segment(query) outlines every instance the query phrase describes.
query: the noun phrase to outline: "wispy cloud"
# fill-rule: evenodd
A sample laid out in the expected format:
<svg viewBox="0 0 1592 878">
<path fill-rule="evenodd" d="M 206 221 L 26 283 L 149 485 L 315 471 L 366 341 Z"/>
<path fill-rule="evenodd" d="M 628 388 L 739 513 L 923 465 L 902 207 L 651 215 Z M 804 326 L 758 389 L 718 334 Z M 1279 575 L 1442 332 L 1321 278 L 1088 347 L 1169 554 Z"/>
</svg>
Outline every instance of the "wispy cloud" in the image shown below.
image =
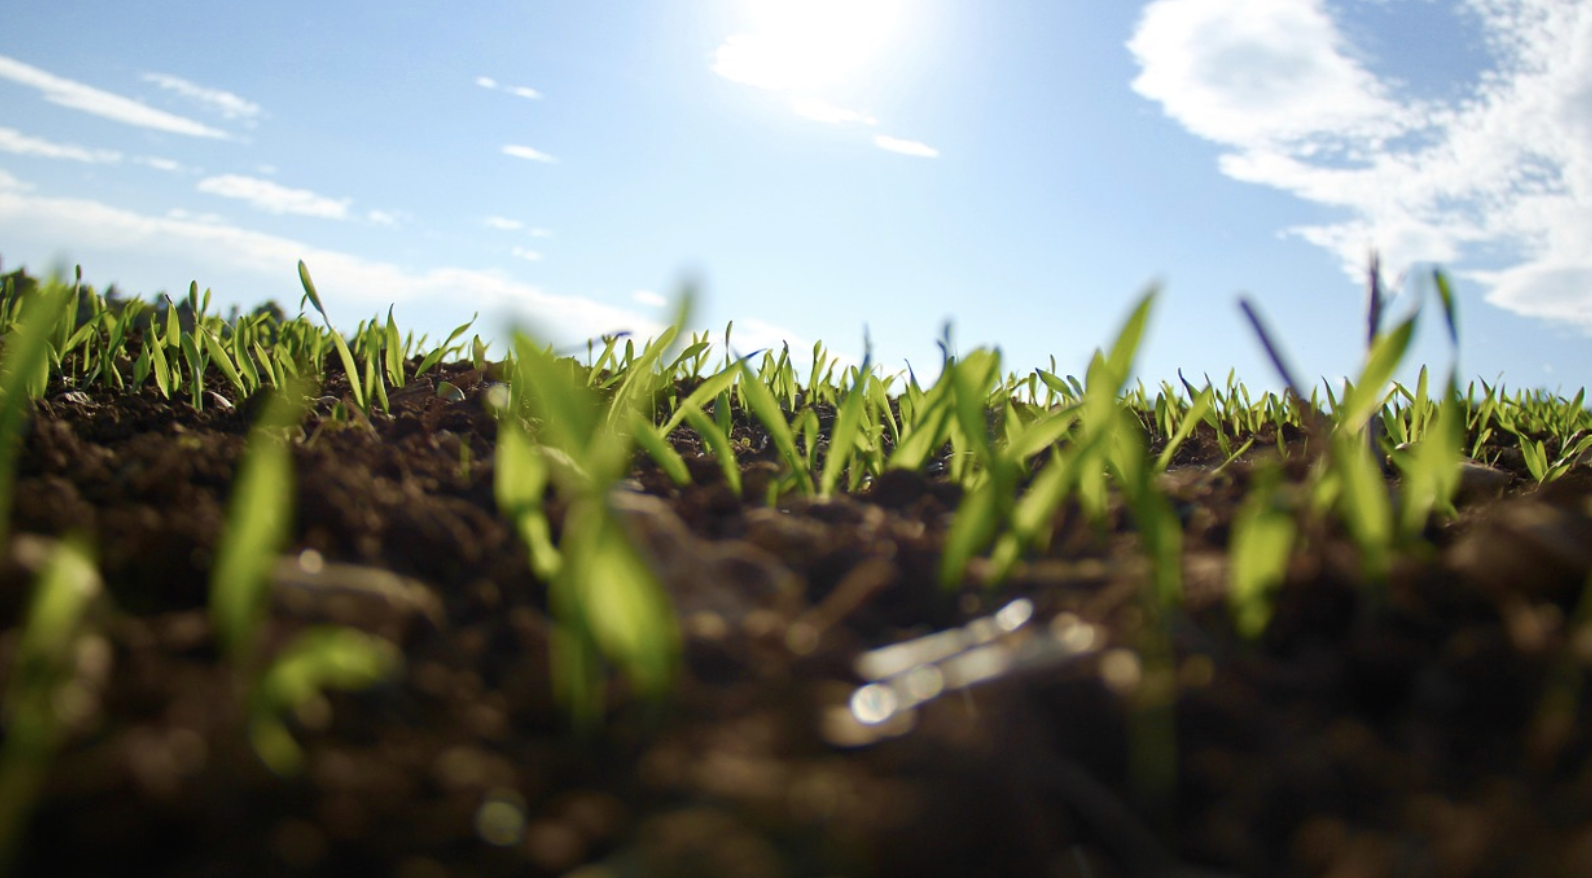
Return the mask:
<svg viewBox="0 0 1592 878">
<path fill-rule="evenodd" d="M 10 192 L 19 193 L 29 191 L 34 187 L 0 168 L 0 192 Z"/>
<path fill-rule="evenodd" d="M 569 343 L 627 329 L 643 337 L 655 336 L 664 328 L 656 318 L 579 297 L 556 295 L 493 272 L 450 266 L 419 271 L 213 221 L 148 216 L 90 200 L 33 196 L 0 190 L 0 238 L 72 242 L 74 259 L 85 263 L 119 254 L 181 265 L 188 276 L 246 277 L 269 284 L 267 288 L 293 290 L 298 286 L 293 266 L 302 258 L 310 268 L 335 322 L 358 320 L 370 308 L 398 302 L 434 302 L 458 299 L 461 291 L 469 291 L 469 309 L 509 311 L 531 320 L 550 342 Z"/>
<path fill-rule="evenodd" d="M 881 149 L 905 155 L 928 158 L 934 158 L 939 156 L 939 151 L 933 147 L 918 141 L 893 137 L 885 135 L 875 135 L 874 144 Z"/>
<path fill-rule="evenodd" d="M 134 162 L 157 170 L 174 173 L 184 170 L 184 166 L 180 162 L 162 157 L 145 156 L 133 159 Z"/>
<path fill-rule="evenodd" d="M 539 261 L 544 257 L 541 252 L 518 246 L 514 246 L 510 253 L 517 258 L 532 262 Z"/>
<path fill-rule="evenodd" d="M 276 214 L 291 214 L 344 220 L 348 215 L 349 199 L 332 199 L 309 190 L 288 188 L 267 180 L 237 175 L 222 175 L 203 179 L 196 185 L 199 192 L 243 201 L 258 209 Z"/>
<path fill-rule="evenodd" d="M 1471 0 L 1449 6 L 1430 4 L 1428 15 L 1470 15 L 1486 39 L 1491 62 L 1460 99 L 1443 101 L 1407 96 L 1398 81 L 1372 72 L 1367 54 L 1352 45 L 1324 0 L 1158 0 L 1147 6 L 1128 45 L 1141 67 L 1133 87 L 1192 133 L 1226 147 L 1218 168 L 1233 179 L 1269 186 L 1348 213 L 1341 222 L 1294 227 L 1288 232 L 1337 254 L 1350 274 L 1361 276 L 1368 248 L 1377 247 L 1391 273 L 1424 262 L 1455 264 L 1484 256 L 1507 267 L 1459 271 L 1489 287 L 1488 301 L 1518 313 L 1565 321 L 1592 333 L 1592 102 L 1592 54 L 1592 4 L 1559 0 Z"/>
<path fill-rule="evenodd" d="M 142 128 L 189 136 L 214 139 L 231 139 L 230 134 L 186 118 L 150 107 L 140 102 L 55 75 L 12 58 L 0 54 L 0 77 L 39 90 L 47 101 L 106 119 Z"/>
<path fill-rule="evenodd" d="M 650 308 L 663 308 L 669 304 L 668 299 L 655 291 L 647 289 L 633 291 L 631 299 L 634 301 Z"/>
<path fill-rule="evenodd" d="M 91 149 L 72 144 L 62 144 L 24 134 L 10 127 L 0 127 L 0 151 L 25 156 L 76 161 L 94 164 L 113 164 L 122 161 L 122 154 L 113 150 Z"/>
<path fill-rule="evenodd" d="M 878 119 L 861 112 L 839 107 L 817 98 L 796 98 L 791 103 L 791 108 L 796 114 L 812 120 L 833 124 L 854 123 L 872 126 L 878 124 Z"/>
<path fill-rule="evenodd" d="M 542 99 L 541 93 L 535 89 L 527 86 L 517 86 L 505 85 L 488 76 L 478 76 L 475 81 L 476 85 L 489 90 L 504 92 L 516 96 L 528 99 Z"/>
<path fill-rule="evenodd" d="M 502 147 L 502 152 L 507 155 L 522 159 L 546 163 L 557 163 L 556 158 L 539 150 L 527 146 L 510 144 Z"/>
<path fill-rule="evenodd" d="M 158 73 L 147 73 L 142 76 L 143 81 L 151 82 L 163 89 L 169 90 L 227 119 L 251 122 L 262 114 L 260 105 L 224 90 L 202 86 L 173 75 Z"/>
</svg>

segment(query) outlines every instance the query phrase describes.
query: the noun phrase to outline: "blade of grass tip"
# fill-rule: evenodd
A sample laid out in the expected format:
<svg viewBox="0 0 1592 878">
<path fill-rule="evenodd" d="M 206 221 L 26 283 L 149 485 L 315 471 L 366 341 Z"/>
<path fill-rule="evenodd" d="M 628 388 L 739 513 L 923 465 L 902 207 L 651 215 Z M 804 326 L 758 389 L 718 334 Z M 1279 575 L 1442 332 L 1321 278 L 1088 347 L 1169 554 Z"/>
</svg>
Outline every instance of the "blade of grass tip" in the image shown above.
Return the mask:
<svg viewBox="0 0 1592 878">
<path fill-rule="evenodd" d="M 320 315 L 327 326 L 331 326 L 330 321 L 321 299 L 312 280 L 308 269 L 304 261 L 300 260 L 298 264 L 298 272 L 305 295 L 301 300 L 300 306 L 301 310 L 305 300 L 308 300 Z"/>
<path fill-rule="evenodd" d="M 820 478 L 819 496 L 824 498 L 830 497 L 855 449 L 857 439 L 862 427 L 862 418 L 871 364 L 871 341 L 865 333 L 865 357 L 852 386 L 842 403 L 832 427 L 828 452 Z"/>
<path fill-rule="evenodd" d="M 1282 355 L 1279 347 L 1258 312 L 1247 297 L 1240 297 L 1239 306 L 1258 337 L 1271 363 L 1298 407 L 1307 414 L 1308 421 L 1305 425 L 1306 432 L 1312 434 L 1323 433 L 1327 426 L 1320 414 L 1309 405 L 1295 374 Z"/>
<path fill-rule="evenodd" d="M 1407 350 L 1413 335 L 1418 314 L 1414 314 L 1404 320 L 1390 332 L 1378 338 L 1370 350 L 1367 363 L 1353 389 L 1345 398 L 1340 416 L 1340 428 L 1356 434 L 1367 425 L 1372 414 L 1379 410 L 1386 395 L 1389 382 Z"/>
<path fill-rule="evenodd" d="M 1457 351 L 1459 343 L 1457 325 L 1457 302 L 1451 283 L 1446 274 L 1440 269 L 1433 271 L 1433 280 L 1442 306 L 1446 324 L 1452 345 Z"/>
<path fill-rule="evenodd" d="M 478 317 L 476 312 L 469 321 L 453 329 L 443 343 L 425 356 L 416 371 L 415 376 L 423 375 L 435 366 L 445 357 L 455 341 L 470 328 Z"/>
<path fill-rule="evenodd" d="M 1131 376 L 1133 362 L 1143 337 L 1150 312 L 1159 290 L 1153 286 L 1143 294 L 1131 313 L 1106 357 L 1108 367 L 1117 384 L 1113 391 L 1114 396 Z"/>
<path fill-rule="evenodd" d="M 640 356 L 633 361 L 625 371 L 624 376 L 613 398 L 609 412 L 609 422 L 611 426 L 625 423 L 630 409 L 640 404 L 640 394 L 656 377 L 655 367 L 663 358 L 667 350 L 673 348 L 681 330 L 680 325 L 671 325 L 659 336 L 645 345 Z"/>
<path fill-rule="evenodd" d="M 1366 341 L 1368 349 L 1374 345 L 1379 335 L 1384 304 L 1380 271 L 1380 258 L 1378 252 L 1374 249 L 1370 252 L 1367 276 L 1367 330 Z"/>
<path fill-rule="evenodd" d="M 390 304 L 385 327 L 384 349 L 385 363 L 388 380 L 394 388 L 401 389 L 407 381 L 404 372 L 402 337 L 394 318 L 393 306 Z"/>
</svg>

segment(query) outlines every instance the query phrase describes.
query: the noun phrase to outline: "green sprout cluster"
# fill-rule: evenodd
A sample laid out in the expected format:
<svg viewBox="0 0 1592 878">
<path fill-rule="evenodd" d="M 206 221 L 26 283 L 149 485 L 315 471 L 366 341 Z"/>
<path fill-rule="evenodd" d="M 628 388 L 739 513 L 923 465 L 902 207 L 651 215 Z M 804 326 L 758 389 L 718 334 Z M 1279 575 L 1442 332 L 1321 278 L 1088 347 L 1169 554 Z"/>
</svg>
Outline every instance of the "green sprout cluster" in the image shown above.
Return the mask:
<svg viewBox="0 0 1592 878">
<path fill-rule="evenodd" d="M 77 283 L 6 275 L 0 306 L 0 536 L 7 524 L 14 467 L 31 404 L 52 384 L 130 393 L 147 388 L 197 409 L 218 403 L 206 386 L 228 386 L 236 402 L 263 394 L 270 398 L 251 433 L 212 570 L 210 612 L 219 651 L 238 671 L 250 738 L 264 761 L 283 774 L 296 770 L 301 756 L 281 716 L 326 687 L 362 687 L 402 670 L 397 650 L 383 640 L 343 629 L 314 629 L 266 661 L 259 654 L 271 566 L 291 540 L 291 509 L 279 485 L 290 483 L 301 401 L 340 375 L 346 388 L 334 413 L 356 428 L 389 407 L 389 394 L 445 361 L 466 359 L 506 381 L 491 401 L 499 426 L 495 463 L 495 502 L 528 548 L 532 573 L 546 585 L 555 621 L 553 685 L 579 726 L 601 720 L 605 682 L 618 673 L 642 696 L 665 697 L 679 669 L 680 637 L 668 598 L 609 501 L 640 453 L 680 486 L 693 480 L 675 439 L 688 438 L 738 496 L 754 490 L 741 471 L 755 423 L 777 454 L 777 472 L 751 501 L 766 503 L 860 492 L 893 469 L 944 476 L 962 489 L 938 564 L 938 588 L 1000 587 L 1030 558 L 1048 551 L 1061 510 L 1074 507 L 1099 526 L 1119 496 L 1148 565 L 1140 601 L 1150 621 L 1140 645 L 1148 680 L 1170 674 L 1169 626 L 1183 604 L 1182 527 L 1166 484 L 1183 448 L 1196 438 L 1220 451 L 1219 471 L 1250 454 L 1254 471 L 1228 543 L 1229 607 L 1237 631 L 1251 640 L 1263 636 L 1292 558 L 1330 528 L 1347 534 L 1359 552 L 1372 607 L 1398 557 L 1430 551 L 1430 527 L 1455 516 L 1461 467 L 1488 449 L 1514 444 L 1535 482 L 1555 481 L 1592 448 L 1592 420 L 1583 401 L 1480 382 L 1459 388 L 1457 367 L 1435 388 L 1423 368 L 1414 389 L 1395 381 L 1421 313 L 1382 331 L 1374 316 L 1364 368 L 1355 379 L 1303 388 L 1293 381 L 1252 309 L 1248 311 L 1288 385 L 1284 392 L 1253 394 L 1234 378 L 1149 388 L 1134 380 L 1134 362 L 1156 299 L 1153 291 L 1138 300 L 1113 342 L 1095 354 L 1082 380 L 1050 368 L 1010 372 L 996 349 L 953 355 L 947 337 L 941 372 L 927 387 L 911 372 L 889 375 L 868 357 L 852 366 L 817 344 L 804 382 L 786 349 L 737 355 L 727 326 L 720 351 L 710 333 L 687 330 L 688 294 L 674 323 L 655 340 L 604 337 L 581 360 L 517 333 L 499 361 L 465 322 L 438 345 L 400 332 L 391 309 L 344 336 L 332 326 L 307 268 L 299 263 L 304 300 L 322 320 L 265 310 L 223 318 L 194 284 L 183 302 L 116 300 Z M 72 675 L 72 645 L 91 635 L 99 581 L 81 540 L 66 540 L 40 575 L 4 703 L 7 748 L 0 756 L 0 854 L 8 854 L 38 775 L 10 768 L 40 762 L 58 747 L 70 724 L 52 713 Z M 1169 753 L 1171 684 L 1142 688 L 1135 751 Z M 1145 789 L 1169 789 L 1170 766 L 1149 756 L 1136 762 Z M 1457 341 L 1452 291 L 1441 273 L 1433 275 L 1450 335 Z M 1285 479 L 1278 460 L 1306 460 L 1306 480 Z M 1266 432 L 1276 439 L 1277 456 L 1251 453 Z M 557 495 L 564 514 L 552 521 L 548 498 Z M 443 381 L 438 396 L 463 399 Z"/>
</svg>

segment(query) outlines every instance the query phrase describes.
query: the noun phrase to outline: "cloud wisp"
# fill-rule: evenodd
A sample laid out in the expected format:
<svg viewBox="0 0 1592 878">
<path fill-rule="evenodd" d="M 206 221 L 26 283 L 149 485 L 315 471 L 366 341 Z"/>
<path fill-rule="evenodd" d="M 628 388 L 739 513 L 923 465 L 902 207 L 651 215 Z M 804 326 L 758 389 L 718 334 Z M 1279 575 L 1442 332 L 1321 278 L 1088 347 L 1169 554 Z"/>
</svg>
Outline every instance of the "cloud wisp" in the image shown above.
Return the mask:
<svg viewBox="0 0 1592 878">
<path fill-rule="evenodd" d="M 147 73 L 142 76 L 143 81 L 150 82 L 163 89 L 171 91 L 228 120 L 238 120 L 248 123 L 254 122 L 262 113 L 260 105 L 224 90 L 202 86 L 173 75 L 158 73 Z"/>
<path fill-rule="evenodd" d="M 557 295 L 494 272 L 447 266 L 418 271 L 232 225 L 213 217 L 149 216 L 91 200 L 29 195 L 0 172 L 0 237 L 73 242 L 79 260 L 125 254 L 181 265 L 195 276 L 250 277 L 292 296 L 298 287 L 294 267 L 301 258 L 309 266 L 335 321 L 356 320 L 369 308 L 407 302 L 468 301 L 470 309 L 506 311 L 531 322 L 552 342 L 573 343 L 626 329 L 642 337 L 654 337 L 664 328 L 656 317 L 574 296 Z"/>
<path fill-rule="evenodd" d="M 146 129 L 194 137 L 225 140 L 233 138 L 228 133 L 187 118 L 163 111 L 134 100 L 55 75 L 7 56 L 0 55 L 0 77 L 38 90 L 46 101 L 113 121 Z"/>
<path fill-rule="evenodd" d="M 196 185 L 199 192 L 242 201 L 257 209 L 278 215 L 287 214 L 340 220 L 348 218 L 349 199 L 332 199 L 309 190 L 288 188 L 267 180 L 239 175 L 221 175 L 204 178 Z"/>
<path fill-rule="evenodd" d="M 498 91 L 522 98 L 535 100 L 540 99 L 544 96 L 536 89 L 526 86 L 517 86 L 505 85 L 490 77 L 482 75 L 475 78 L 475 84 L 480 87 L 492 91 Z"/>
<path fill-rule="evenodd" d="M 796 98 L 791 103 L 792 111 L 798 115 L 810 119 L 831 124 L 858 124 L 873 126 L 878 125 L 878 120 L 869 114 L 836 106 L 826 101 L 815 98 Z"/>
<path fill-rule="evenodd" d="M 939 156 L 939 151 L 933 147 L 919 141 L 904 139 L 886 135 L 875 135 L 874 144 L 880 149 L 904 155 L 927 158 L 935 158 Z"/>
<path fill-rule="evenodd" d="M 8 127 L 0 126 L 0 151 L 23 156 L 75 161 L 91 164 L 116 164 L 122 160 L 122 154 L 113 150 L 91 149 L 72 144 L 62 144 L 28 135 Z"/>
<path fill-rule="evenodd" d="M 1459 273 L 1488 286 L 1487 300 L 1510 311 L 1570 323 L 1592 334 L 1592 101 L 1592 3 L 1575 0 L 1464 0 L 1451 6 L 1432 4 L 1426 14 L 1468 16 L 1486 38 L 1491 67 L 1477 74 L 1463 98 L 1444 101 L 1410 96 L 1396 79 L 1373 72 L 1366 54 L 1351 44 L 1325 0 L 1157 0 L 1146 7 L 1128 44 L 1141 69 L 1132 86 L 1190 132 L 1226 147 L 1218 168 L 1232 179 L 1268 186 L 1349 214 L 1340 222 L 1292 227 L 1287 232 L 1335 253 L 1351 275 L 1361 276 L 1369 248 L 1378 248 L 1392 273 L 1430 261 L 1459 266 Z M 1463 268 L 1465 260 L 1485 257 L 1505 267 Z"/>
<path fill-rule="evenodd" d="M 510 144 L 502 147 L 502 153 L 509 156 L 530 161 L 552 164 L 558 162 L 555 157 L 529 146 Z"/>
</svg>

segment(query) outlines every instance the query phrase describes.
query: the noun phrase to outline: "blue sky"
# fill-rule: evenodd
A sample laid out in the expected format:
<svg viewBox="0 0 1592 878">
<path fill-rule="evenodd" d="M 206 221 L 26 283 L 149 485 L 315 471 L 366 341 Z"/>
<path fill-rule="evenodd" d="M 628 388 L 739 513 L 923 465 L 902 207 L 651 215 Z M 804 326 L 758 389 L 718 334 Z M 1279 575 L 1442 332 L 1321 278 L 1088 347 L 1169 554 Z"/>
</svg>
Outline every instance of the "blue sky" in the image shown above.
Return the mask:
<svg viewBox="0 0 1592 878">
<path fill-rule="evenodd" d="M 1391 278 L 1426 278 L 1434 261 L 1449 268 L 1461 290 L 1461 372 L 1518 387 L 1581 388 L 1592 374 L 1592 1 L 1584 0 L 1001 0 L 721 0 L 457 3 L 424 7 L 369 2 L 240 4 L 58 0 L 12 7 L 0 38 L 0 258 L 7 269 L 81 263 L 90 282 L 145 294 L 210 286 L 221 303 L 299 302 L 296 261 L 308 262 L 335 321 L 345 329 L 395 303 L 400 325 L 438 337 L 479 310 L 485 336 L 526 319 L 564 344 L 614 330 L 655 331 L 681 278 L 699 277 L 705 293 L 695 325 L 718 332 L 733 318 L 736 348 L 824 343 L 860 360 L 865 325 L 883 367 L 933 372 L 942 324 L 951 320 L 957 347 L 1000 345 L 1008 368 L 1080 371 L 1151 282 L 1163 288 L 1139 365 L 1146 381 L 1236 371 L 1247 384 L 1276 383 L 1235 302 L 1247 293 L 1266 316 L 1298 371 L 1308 377 L 1353 374 L 1363 353 L 1363 264 L 1375 245 Z M 1414 358 L 1445 370 L 1451 357 L 1432 311 Z M 1412 282 L 1397 309 L 1423 292 Z"/>
</svg>

